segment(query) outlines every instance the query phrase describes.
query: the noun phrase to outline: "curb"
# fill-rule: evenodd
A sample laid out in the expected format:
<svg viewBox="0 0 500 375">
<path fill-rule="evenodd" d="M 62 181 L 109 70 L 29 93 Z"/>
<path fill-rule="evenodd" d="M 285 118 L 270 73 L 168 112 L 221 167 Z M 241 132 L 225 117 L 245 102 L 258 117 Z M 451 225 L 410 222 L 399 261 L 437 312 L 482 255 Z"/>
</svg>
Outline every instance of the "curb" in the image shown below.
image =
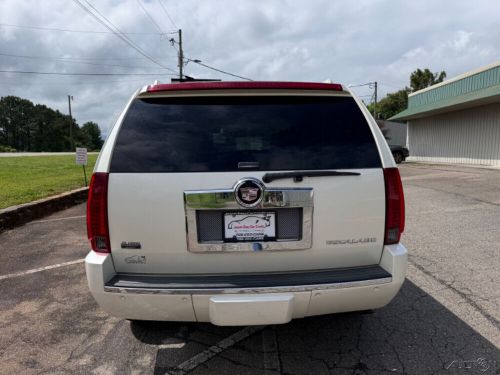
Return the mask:
<svg viewBox="0 0 500 375">
<path fill-rule="evenodd" d="M 419 161 L 415 160 L 408 160 L 408 157 L 405 161 L 406 164 L 411 164 L 425 166 L 447 166 L 459 168 L 483 169 L 492 170 L 500 170 L 500 164 L 499 166 L 479 164 L 452 163 L 440 162 Z"/>
<path fill-rule="evenodd" d="M 13 228 L 24 224 L 28 222 L 48 215 L 55 212 L 86 201 L 88 193 L 88 187 L 84 187 L 78 189 L 28 203 L 10 207 L 0 210 L 0 233 L 5 230 Z"/>
</svg>

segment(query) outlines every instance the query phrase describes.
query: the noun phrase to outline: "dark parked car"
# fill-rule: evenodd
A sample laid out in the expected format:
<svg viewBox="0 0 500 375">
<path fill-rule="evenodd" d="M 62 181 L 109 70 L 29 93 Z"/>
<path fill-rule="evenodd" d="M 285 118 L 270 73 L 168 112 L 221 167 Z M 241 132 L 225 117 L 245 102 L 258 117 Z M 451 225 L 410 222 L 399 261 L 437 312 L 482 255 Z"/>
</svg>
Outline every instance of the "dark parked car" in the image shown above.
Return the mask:
<svg viewBox="0 0 500 375">
<path fill-rule="evenodd" d="M 398 164 L 404 161 L 409 155 L 409 150 L 405 147 L 397 145 L 389 145 L 391 152 L 396 163 Z"/>
</svg>

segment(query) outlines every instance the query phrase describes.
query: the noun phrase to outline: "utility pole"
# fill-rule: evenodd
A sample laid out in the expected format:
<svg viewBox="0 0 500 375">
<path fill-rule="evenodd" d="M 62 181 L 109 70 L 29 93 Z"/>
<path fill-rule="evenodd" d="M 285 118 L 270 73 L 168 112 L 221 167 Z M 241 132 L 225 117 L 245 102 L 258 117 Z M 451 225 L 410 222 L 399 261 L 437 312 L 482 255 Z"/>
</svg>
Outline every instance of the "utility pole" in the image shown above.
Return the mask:
<svg viewBox="0 0 500 375">
<path fill-rule="evenodd" d="M 73 96 L 69 95 L 67 95 L 68 99 L 69 115 L 69 128 L 70 146 L 70 150 L 74 149 L 73 148 L 72 128 L 72 118 L 71 103 L 72 99 L 73 101 Z"/>
<path fill-rule="evenodd" d="M 372 82 L 363 83 L 361 84 L 351 85 L 348 87 L 358 87 L 367 86 L 371 89 L 374 89 L 374 93 L 370 99 L 371 102 L 371 98 L 374 98 L 373 115 L 373 116 L 376 121 L 377 117 L 377 109 L 378 89 L 378 84 L 377 80 Z"/>
<path fill-rule="evenodd" d="M 178 56 L 179 60 L 179 79 L 182 80 L 183 78 L 183 64 L 184 66 L 183 59 L 182 37 L 182 30 L 180 29 L 178 30 L 179 42 L 179 52 Z"/>
</svg>

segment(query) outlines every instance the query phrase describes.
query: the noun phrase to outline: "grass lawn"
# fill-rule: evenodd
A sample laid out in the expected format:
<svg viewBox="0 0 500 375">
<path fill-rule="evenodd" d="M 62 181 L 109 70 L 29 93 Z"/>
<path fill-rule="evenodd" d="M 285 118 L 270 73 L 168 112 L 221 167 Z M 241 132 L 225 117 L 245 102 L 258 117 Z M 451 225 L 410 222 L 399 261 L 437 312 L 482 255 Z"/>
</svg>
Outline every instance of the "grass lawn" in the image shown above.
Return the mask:
<svg viewBox="0 0 500 375">
<path fill-rule="evenodd" d="M 53 156 L 48 156 L 0 157 L 0 209 L 15 205 L 32 201 L 81 187 L 85 185 L 84 180 L 82 166 L 75 164 L 75 155 L 59 155 Z M 86 168 L 88 181 L 92 172 L 97 156 L 96 154 L 89 154 Z"/>
</svg>

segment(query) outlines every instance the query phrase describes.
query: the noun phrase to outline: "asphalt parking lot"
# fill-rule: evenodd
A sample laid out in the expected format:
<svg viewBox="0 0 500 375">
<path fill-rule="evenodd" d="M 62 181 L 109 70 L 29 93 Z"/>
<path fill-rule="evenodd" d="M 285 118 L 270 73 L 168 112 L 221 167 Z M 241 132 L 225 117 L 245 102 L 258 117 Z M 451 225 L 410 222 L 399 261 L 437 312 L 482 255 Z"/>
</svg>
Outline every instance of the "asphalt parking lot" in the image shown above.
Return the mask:
<svg viewBox="0 0 500 375">
<path fill-rule="evenodd" d="M 285 325 L 257 327 L 218 327 L 208 324 L 184 323 L 158 323 L 136 324 L 110 316 L 99 309 L 87 290 L 83 261 L 88 249 L 85 234 L 85 206 L 80 205 L 0 234 L 0 374 L 186 374 L 500 374 L 500 170 L 414 164 L 404 164 L 400 167 L 406 194 L 407 225 L 403 241 L 410 251 L 408 278 L 400 293 L 390 305 L 373 313 L 332 315 L 297 320 Z"/>
</svg>

